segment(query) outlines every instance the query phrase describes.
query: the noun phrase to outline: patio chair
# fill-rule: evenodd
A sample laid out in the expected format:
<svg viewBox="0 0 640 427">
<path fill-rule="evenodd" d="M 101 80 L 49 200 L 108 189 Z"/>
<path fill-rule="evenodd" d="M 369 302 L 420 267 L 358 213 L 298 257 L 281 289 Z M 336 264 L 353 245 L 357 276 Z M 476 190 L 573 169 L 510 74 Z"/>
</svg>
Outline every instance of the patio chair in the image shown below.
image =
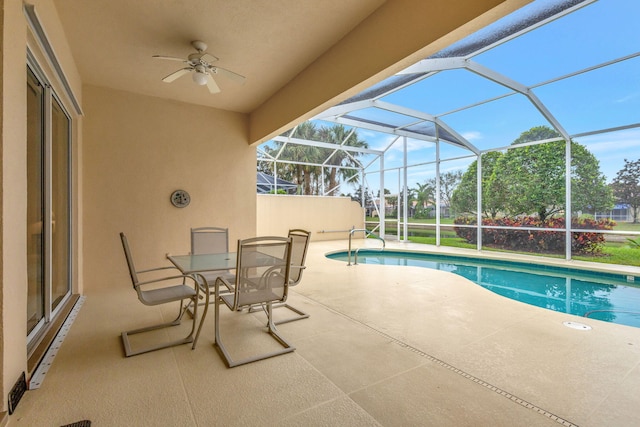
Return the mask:
<svg viewBox="0 0 640 427">
<path fill-rule="evenodd" d="M 215 301 L 220 303 L 215 303 L 215 334 L 214 345 L 219 351 L 227 366 L 231 368 L 237 366 L 280 355 L 294 351 L 294 347 L 278 334 L 272 318 L 272 304 L 286 301 L 288 291 L 291 262 L 291 238 L 269 236 L 252 238 L 238 241 L 235 283 L 230 283 L 225 277 L 218 277 L 215 283 Z M 267 331 L 283 348 L 271 352 L 265 353 L 239 360 L 234 360 L 229 353 L 222 340 L 220 322 L 220 308 L 223 304 L 234 313 L 257 304 L 264 304 L 268 319 Z M 233 289 L 233 292 L 225 294 L 220 293 L 221 287 Z"/>
<path fill-rule="evenodd" d="M 311 232 L 300 229 L 289 230 L 288 237 L 292 239 L 291 262 L 291 267 L 289 283 L 289 287 L 295 286 L 299 284 L 302 278 L 303 272 L 306 267 L 305 263 L 308 246 L 310 239 Z M 295 312 L 294 316 L 273 322 L 277 325 L 308 318 L 309 314 L 299 309 L 292 306 L 285 302 L 273 305 L 273 309 L 283 307 Z M 253 312 L 264 306 L 258 307 L 254 306 L 248 311 Z"/>
<path fill-rule="evenodd" d="M 129 331 L 122 332 L 122 339 L 127 357 L 182 344 L 193 343 L 191 348 L 195 349 L 200 332 L 208 307 L 204 310 L 197 332 L 196 333 L 197 305 L 200 294 L 201 286 L 195 276 L 178 274 L 159 278 L 157 273 L 163 270 L 174 269 L 174 267 L 162 267 L 144 270 L 136 270 L 125 233 L 120 233 L 122 243 L 133 287 L 137 294 L 139 299 L 144 305 L 151 306 L 170 303 L 179 302 L 179 310 L 178 315 L 173 321 Z M 194 314 L 190 332 L 186 337 L 166 343 L 158 344 L 133 350 L 129 340 L 129 336 L 162 328 L 179 325 L 188 305 L 183 308 L 184 299 L 194 304 Z M 140 281 L 138 275 L 146 275 L 151 272 L 152 279 Z M 205 300 L 209 300 L 209 293 L 206 291 Z M 193 281 L 193 286 L 186 285 L 188 281 Z M 204 278 L 199 278 L 203 283 L 207 283 Z"/>
<path fill-rule="evenodd" d="M 191 254 L 202 254 L 221 253 L 228 252 L 228 229 L 219 227 L 201 227 L 197 228 L 191 228 Z"/>
<path fill-rule="evenodd" d="M 229 251 L 228 244 L 228 228 L 214 227 L 200 227 L 198 228 L 191 228 L 190 232 L 191 240 L 191 254 L 210 254 L 225 253 Z M 219 275 L 225 277 L 230 281 L 233 281 L 233 273 L 229 271 L 214 271 L 210 272 L 203 272 L 198 275 L 205 278 L 208 284 L 213 284 Z M 188 314 L 193 315 L 189 302 Z M 213 289 L 210 287 L 210 293 L 213 294 Z M 200 306 L 205 305 L 201 301 Z"/>
</svg>

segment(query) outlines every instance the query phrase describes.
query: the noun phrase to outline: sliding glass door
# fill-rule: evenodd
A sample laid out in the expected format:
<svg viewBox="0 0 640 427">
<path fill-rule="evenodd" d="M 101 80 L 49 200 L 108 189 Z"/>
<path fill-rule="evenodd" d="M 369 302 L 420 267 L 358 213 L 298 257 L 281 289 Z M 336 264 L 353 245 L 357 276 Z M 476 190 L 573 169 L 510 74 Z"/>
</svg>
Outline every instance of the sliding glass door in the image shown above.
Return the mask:
<svg viewBox="0 0 640 427">
<path fill-rule="evenodd" d="M 44 211 L 44 181 L 43 176 L 44 168 L 43 119 L 44 93 L 43 89 L 32 72 L 28 69 L 27 84 L 27 114 L 28 118 L 27 141 L 27 250 L 28 276 L 27 331 L 30 335 L 44 320 L 44 278 L 45 274 L 44 265 L 43 215 Z"/>
<path fill-rule="evenodd" d="M 46 325 L 54 318 L 61 303 L 71 294 L 71 158 L 70 154 L 71 122 L 69 117 L 42 75 L 37 72 L 37 67 L 27 67 L 27 113 L 28 117 L 27 146 L 27 252 L 28 274 L 27 327 L 30 345 L 34 342 Z"/>
<path fill-rule="evenodd" d="M 51 227 L 51 310 L 55 310 L 63 299 L 70 293 L 71 280 L 70 255 L 71 251 L 70 236 L 71 213 L 70 182 L 70 142 L 71 138 L 70 131 L 70 121 L 61 106 L 56 99 L 52 97 L 52 104 L 51 125 L 52 129 L 51 148 L 51 217 L 50 221 Z"/>
</svg>

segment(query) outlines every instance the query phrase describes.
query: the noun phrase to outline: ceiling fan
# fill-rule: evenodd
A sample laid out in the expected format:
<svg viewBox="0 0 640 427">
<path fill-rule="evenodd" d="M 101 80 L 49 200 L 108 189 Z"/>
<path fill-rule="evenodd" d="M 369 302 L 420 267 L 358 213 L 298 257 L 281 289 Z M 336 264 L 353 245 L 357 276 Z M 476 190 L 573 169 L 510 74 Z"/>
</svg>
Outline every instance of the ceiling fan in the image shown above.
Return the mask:
<svg viewBox="0 0 640 427">
<path fill-rule="evenodd" d="M 168 56 L 158 55 L 153 55 L 153 58 L 163 59 L 182 62 L 188 66 L 171 73 L 161 80 L 169 84 L 185 74 L 192 73 L 192 78 L 195 83 L 199 85 L 206 85 L 211 94 L 220 93 L 220 89 L 214 80 L 212 75 L 223 75 L 242 84 L 245 80 L 245 77 L 229 70 L 211 64 L 219 60 L 218 58 L 206 52 L 207 46 L 204 42 L 198 40 L 190 42 L 197 52 L 191 53 L 186 59 Z"/>
</svg>

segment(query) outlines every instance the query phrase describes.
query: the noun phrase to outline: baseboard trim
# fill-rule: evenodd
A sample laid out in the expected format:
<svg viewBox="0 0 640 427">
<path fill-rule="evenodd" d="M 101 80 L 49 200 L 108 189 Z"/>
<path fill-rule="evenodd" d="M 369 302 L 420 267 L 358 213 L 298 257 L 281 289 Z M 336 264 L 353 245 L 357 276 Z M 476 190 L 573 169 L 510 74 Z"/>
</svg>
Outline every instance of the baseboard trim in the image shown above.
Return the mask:
<svg viewBox="0 0 640 427">
<path fill-rule="evenodd" d="M 38 344 L 28 356 L 27 365 L 28 378 L 32 375 L 46 353 L 51 344 L 54 340 L 58 332 L 75 305 L 80 296 L 80 295 L 74 293 L 68 300 L 62 308 L 59 314 L 54 321 L 51 322 Z"/>
</svg>

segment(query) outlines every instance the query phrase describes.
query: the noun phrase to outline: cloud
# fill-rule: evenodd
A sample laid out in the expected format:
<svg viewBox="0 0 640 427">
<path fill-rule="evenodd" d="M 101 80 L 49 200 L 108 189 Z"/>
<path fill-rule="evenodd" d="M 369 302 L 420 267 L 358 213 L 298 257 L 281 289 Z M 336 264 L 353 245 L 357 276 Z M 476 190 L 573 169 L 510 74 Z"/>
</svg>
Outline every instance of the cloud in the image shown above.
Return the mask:
<svg viewBox="0 0 640 427">
<path fill-rule="evenodd" d="M 381 151 L 386 149 L 397 137 L 396 135 L 383 134 L 370 131 L 359 131 L 359 137 L 364 140 L 368 143 L 370 148 L 372 149 Z"/>
<path fill-rule="evenodd" d="M 632 161 L 637 160 L 640 155 L 640 129 L 629 129 L 616 132 L 594 135 L 581 138 L 576 138 L 575 141 L 585 146 L 598 160 L 600 164 L 600 170 L 606 176 L 608 183 L 616 176 L 618 171 L 623 167 L 625 158 Z"/>
<path fill-rule="evenodd" d="M 603 153 L 610 154 L 614 152 L 618 154 L 629 153 L 626 149 L 634 149 L 640 147 L 640 129 L 633 129 L 610 133 L 594 135 L 582 138 L 575 139 L 575 141 L 585 146 L 595 155 L 598 153 Z"/>
<path fill-rule="evenodd" d="M 614 103 L 625 103 L 633 100 L 640 97 L 640 92 L 638 92 L 629 94 L 628 95 L 618 99 L 614 100 Z"/>
<path fill-rule="evenodd" d="M 466 140 L 470 141 L 479 140 L 483 139 L 481 132 L 477 131 L 467 131 L 469 132 L 465 132 L 461 133 L 461 137 L 462 135 Z"/>
</svg>

